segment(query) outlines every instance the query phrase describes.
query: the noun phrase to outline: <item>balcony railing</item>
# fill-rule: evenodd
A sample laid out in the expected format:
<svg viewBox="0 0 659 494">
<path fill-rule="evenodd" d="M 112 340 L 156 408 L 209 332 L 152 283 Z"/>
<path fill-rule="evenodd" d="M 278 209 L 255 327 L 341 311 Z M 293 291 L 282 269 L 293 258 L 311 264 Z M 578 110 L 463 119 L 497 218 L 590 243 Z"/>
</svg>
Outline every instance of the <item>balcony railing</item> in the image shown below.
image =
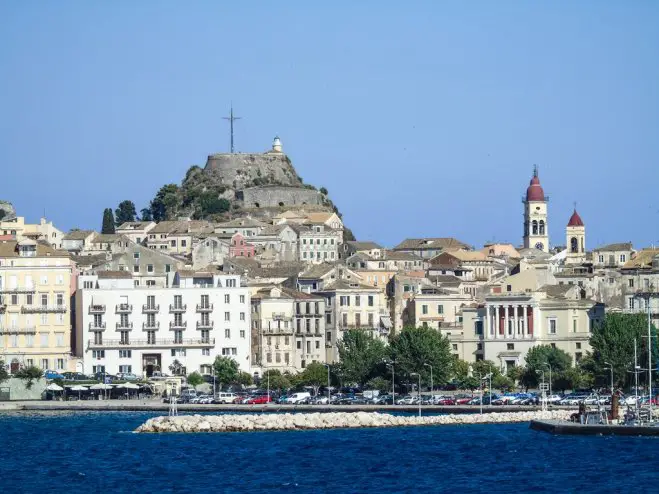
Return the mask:
<svg viewBox="0 0 659 494">
<path fill-rule="evenodd" d="M 180 321 L 182 322 L 178 323 L 175 321 L 170 321 L 169 326 L 171 331 L 172 330 L 183 330 L 187 328 L 187 321 Z"/>
<path fill-rule="evenodd" d="M 64 305 L 48 306 L 40 305 L 42 306 L 35 305 L 31 306 L 21 306 L 21 313 L 25 314 L 38 313 L 64 313 L 67 311 L 67 307 Z"/>
<path fill-rule="evenodd" d="M 160 326 L 160 321 L 156 321 L 152 323 L 146 322 L 144 322 L 142 326 L 144 331 L 154 331 L 158 330 Z"/>
<path fill-rule="evenodd" d="M 293 329 L 292 327 L 290 328 L 263 328 L 262 331 L 263 334 L 293 334 Z"/>
<path fill-rule="evenodd" d="M 106 322 L 97 323 L 91 322 L 89 324 L 89 331 L 105 331 L 106 327 Z"/>
<path fill-rule="evenodd" d="M 96 343 L 92 340 L 88 340 L 88 348 L 93 349 L 101 348 L 105 349 L 110 348 L 136 348 L 140 347 L 144 348 L 165 347 L 211 347 L 215 345 L 215 338 L 188 339 L 176 340 L 172 338 L 168 339 L 132 339 L 127 341 L 118 339 L 104 340 L 100 343 Z"/>
<path fill-rule="evenodd" d="M 120 314 L 121 313 L 128 313 L 132 312 L 133 308 L 132 304 L 117 304 L 116 307 L 116 313 Z"/>
<path fill-rule="evenodd" d="M 89 306 L 89 314 L 101 314 L 105 313 L 107 307 L 103 304 L 95 304 Z"/>
<path fill-rule="evenodd" d="M 186 311 L 187 309 L 187 304 L 175 305 L 177 304 L 170 304 L 169 309 L 170 313 L 181 313 Z"/>
<path fill-rule="evenodd" d="M 36 327 L 32 326 L 19 326 L 17 327 L 11 327 L 7 328 L 7 327 L 0 328 L 0 334 L 36 334 Z"/>
<path fill-rule="evenodd" d="M 146 314 L 154 313 L 158 313 L 160 308 L 159 304 L 154 305 L 144 304 L 142 307 L 142 312 Z"/>
<path fill-rule="evenodd" d="M 196 307 L 196 311 L 199 313 L 213 312 L 213 304 L 211 303 L 209 304 L 197 304 Z"/>
<path fill-rule="evenodd" d="M 295 335 L 299 337 L 304 337 L 302 336 L 311 337 L 319 337 L 323 336 L 323 333 L 319 330 L 315 331 L 308 331 L 310 332 L 302 331 L 296 331 Z"/>
<path fill-rule="evenodd" d="M 121 331 L 133 330 L 133 322 L 127 322 L 123 323 L 121 322 L 117 322 L 116 325 L 116 330 Z"/>
<path fill-rule="evenodd" d="M 0 287 L 0 293 L 5 294 L 24 294 L 35 293 L 36 289 L 33 287 L 16 287 L 12 288 L 4 287 Z"/>
<path fill-rule="evenodd" d="M 339 329 L 343 331 L 354 329 L 358 329 L 372 331 L 376 329 L 377 329 L 374 324 L 371 324 L 365 323 L 360 325 L 352 324 L 341 324 L 339 325 Z"/>
<path fill-rule="evenodd" d="M 214 321 L 209 321 L 205 322 L 201 321 L 196 321 L 196 326 L 198 330 L 209 330 L 213 329 L 214 325 Z"/>
</svg>

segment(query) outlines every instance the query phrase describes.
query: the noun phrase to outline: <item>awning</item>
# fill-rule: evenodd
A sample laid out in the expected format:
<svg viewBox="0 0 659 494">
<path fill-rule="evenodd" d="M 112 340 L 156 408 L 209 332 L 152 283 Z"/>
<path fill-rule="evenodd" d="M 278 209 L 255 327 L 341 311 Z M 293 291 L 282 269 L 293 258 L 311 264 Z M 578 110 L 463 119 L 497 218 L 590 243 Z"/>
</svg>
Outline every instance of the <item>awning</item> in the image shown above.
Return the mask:
<svg viewBox="0 0 659 494">
<path fill-rule="evenodd" d="M 51 391 L 63 391 L 64 388 L 63 388 L 55 383 L 52 383 L 47 386 L 46 390 Z"/>
</svg>

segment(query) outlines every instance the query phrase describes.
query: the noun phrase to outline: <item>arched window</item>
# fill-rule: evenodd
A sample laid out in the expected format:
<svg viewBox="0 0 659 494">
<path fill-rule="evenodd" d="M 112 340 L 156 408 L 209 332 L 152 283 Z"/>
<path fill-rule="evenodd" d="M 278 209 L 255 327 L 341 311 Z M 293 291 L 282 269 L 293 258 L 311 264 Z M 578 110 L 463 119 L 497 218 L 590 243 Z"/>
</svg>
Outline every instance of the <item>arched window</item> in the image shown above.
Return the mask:
<svg viewBox="0 0 659 494">
<path fill-rule="evenodd" d="M 539 225 L 539 233 L 540 235 L 544 235 L 545 233 L 545 224 L 544 220 L 540 220 Z"/>
<path fill-rule="evenodd" d="M 572 237 L 570 241 L 570 252 L 573 253 L 578 253 L 579 251 L 578 240 L 576 237 Z"/>
<path fill-rule="evenodd" d="M 538 233 L 538 224 L 537 220 L 533 220 L 532 225 L 532 231 L 533 235 L 537 235 Z"/>
</svg>

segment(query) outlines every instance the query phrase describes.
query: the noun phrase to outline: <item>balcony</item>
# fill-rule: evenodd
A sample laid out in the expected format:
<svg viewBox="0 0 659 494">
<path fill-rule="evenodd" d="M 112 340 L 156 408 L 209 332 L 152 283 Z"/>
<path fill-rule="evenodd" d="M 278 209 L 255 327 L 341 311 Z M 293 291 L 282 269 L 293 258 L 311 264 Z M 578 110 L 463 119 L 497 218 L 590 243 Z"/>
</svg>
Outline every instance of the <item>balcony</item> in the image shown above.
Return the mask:
<svg viewBox="0 0 659 494">
<path fill-rule="evenodd" d="M 67 311 L 67 307 L 65 305 L 47 306 L 42 305 L 40 306 L 21 306 L 21 313 L 25 314 L 42 313 L 64 313 Z"/>
<path fill-rule="evenodd" d="M 187 322 L 182 320 L 179 324 L 175 321 L 170 321 L 169 326 L 171 331 L 172 330 L 185 330 L 187 327 Z"/>
<path fill-rule="evenodd" d="M 106 327 L 106 323 L 104 322 L 97 323 L 93 322 L 89 322 L 89 331 L 105 331 Z"/>
<path fill-rule="evenodd" d="M 196 325 L 197 330 L 212 330 L 214 326 L 214 321 L 202 322 L 204 321 L 198 321 L 197 320 Z"/>
<path fill-rule="evenodd" d="M 172 313 L 181 313 L 186 312 L 187 308 L 187 304 L 175 305 L 177 304 L 170 304 L 169 308 L 169 312 Z"/>
<path fill-rule="evenodd" d="M 156 321 L 152 323 L 146 322 L 144 322 L 142 326 L 144 331 L 155 331 L 159 330 L 160 325 L 160 321 Z"/>
<path fill-rule="evenodd" d="M 100 343 L 96 343 L 92 340 L 88 340 L 88 349 L 104 349 L 141 348 L 189 348 L 200 347 L 198 348 L 213 347 L 215 344 L 215 338 L 182 339 L 177 342 L 175 339 L 170 338 L 168 339 L 140 339 L 138 340 L 132 339 L 128 341 L 118 339 L 104 340 Z"/>
<path fill-rule="evenodd" d="M 293 333 L 293 329 L 292 327 L 290 328 L 263 328 L 262 331 L 263 334 L 287 334 L 292 335 Z"/>
<path fill-rule="evenodd" d="M 26 294 L 35 293 L 35 290 L 36 291 L 34 287 L 13 287 L 15 288 L 0 287 L 0 293 L 3 294 Z"/>
<path fill-rule="evenodd" d="M 104 314 L 106 310 L 106 306 L 103 304 L 95 304 L 89 306 L 89 314 Z"/>
<path fill-rule="evenodd" d="M 142 312 L 146 314 L 151 314 L 158 313 L 160 309 L 160 308 L 159 304 L 154 305 L 144 304 L 142 307 Z"/>
<path fill-rule="evenodd" d="M 321 331 L 316 331 L 312 332 L 310 331 L 308 332 L 298 331 L 295 333 L 296 337 L 322 337 L 323 335 Z"/>
<path fill-rule="evenodd" d="M 280 313 L 272 313 L 272 320 L 277 321 L 291 321 L 293 317 L 288 316 L 284 313 Z"/>
<path fill-rule="evenodd" d="M 25 334 L 23 335 L 32 334 L 36 334 L 36 327 L 32 326 L 17 326 L 19 327 L 0 328 L 0 334 Z"/>
<path fill-rule="evenodd" d="M 122 323 L 123 322 L 119 322 L 117 323 L 116 324 L 116 330 L 119 331 L 128 331 L 133 329 L 133 324 L 132 322 L 128 322 Z"/>
<path fill-rule="evenodd" d="M 196 307 L 196 311 L 199 313 L 205 313 L 212 312 L 213 310 L 213 305 L 212 303 L 210 304 L 197 304 Z"/>
<path fill-rule="evenodd" d="M 353 324 L 341 324 L 339 325 L 339 329 L 343 331 L 355 329 L 365 330 L 368 331 L 372 331 L 376 329 L 376 327 L 372 324 L 365 324 L 367 323 L 359 325 Z"/>
<path fill-rule="evenodd" d="M 116 306 L 116 313 L 118 314 L 127 313 L 131 313 L 133 309 L 133 308 L 132 304 L 119 304 L 117 305 Z"/>
</svg>

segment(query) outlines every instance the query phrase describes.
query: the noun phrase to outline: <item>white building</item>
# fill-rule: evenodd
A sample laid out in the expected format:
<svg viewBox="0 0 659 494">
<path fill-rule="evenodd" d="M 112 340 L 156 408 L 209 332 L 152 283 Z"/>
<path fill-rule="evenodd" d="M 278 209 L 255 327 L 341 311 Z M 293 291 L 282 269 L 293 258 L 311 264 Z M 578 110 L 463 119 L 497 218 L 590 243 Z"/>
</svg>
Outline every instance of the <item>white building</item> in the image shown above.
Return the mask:
<svg viewBox="0 0 659 494">
<path fill-rule="evenodd" d="M 199 272 L 181 271 L 176 273 L 172 288 L 135 286 L 128 271 L 108 272 L 80 276 L 78 290 L 75 297 L 76 317 L 76 353 L 83 358 L 84 373 L 106 372 L 110 373 L 127 372 L 148 377 L 159 370 L 167 374 L 173 374 L 170 368 L 176 359 L 182 366 L 181 375 L 197 371 L 203 374 L 210 374 L 213 361 L 217 355 L 232 357 L 239 363 L 241 371 L 250 372 L 250 302 L 247 288 L 241 287 L 239 276 Z"/>
</svg>

